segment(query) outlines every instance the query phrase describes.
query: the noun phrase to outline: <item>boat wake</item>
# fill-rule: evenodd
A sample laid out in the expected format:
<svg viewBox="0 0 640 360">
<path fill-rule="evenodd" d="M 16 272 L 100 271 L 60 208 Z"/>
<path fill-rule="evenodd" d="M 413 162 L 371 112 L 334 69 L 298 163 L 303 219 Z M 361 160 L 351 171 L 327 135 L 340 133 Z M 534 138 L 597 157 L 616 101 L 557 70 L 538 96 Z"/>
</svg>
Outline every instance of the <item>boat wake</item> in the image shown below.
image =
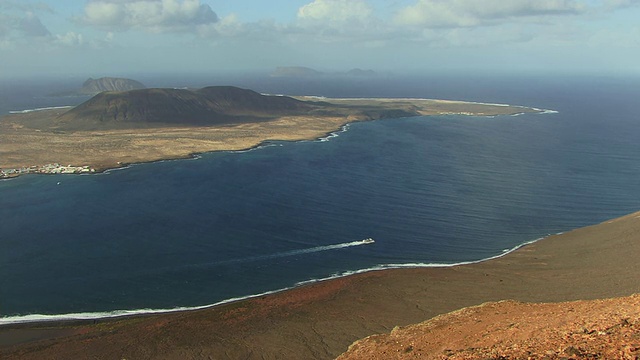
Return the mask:
<svg viewBox="0 0 640 360">
<path fill-rule="evenodd" d="M 221 261 L 197 264 L 191 264 L 185 267 L 194 268 L 241 263 L 280 258 L 315 253 L 325 251 L 342 249 L 352 247 L 371 244 L 375 242 L 372 238 L 367 238 L 367 239 L 356 241 L 337 244 L 320 246 L 309 248 L 286 251 L 272 254 L 268 254 Z"/>
<path fill-rule="evenodd" d="M 367 239 L 356 241 L 338 244 L 332 245 L 321 246 L 305 249 L 296 250 L 288 251 L 270 255 L 261 256 L 261 258 L 271 258 L 284 257 L 296 255 L 313 253 L 318 252 L 330 250 L 334 250 L 357 246 L 366 245 L 376 242 L 372 238 L 367 238 Z"/>
<path fill-rule="evenodd" d="M 183 311 L 203 309 L 228 303 L 271 294 L 291 289 L 293 287 L 288 287 L 271 291 L 245 296 L 228 299 L 212 304 L 200 306 L 184 307 L 179 307 L 163 309 L 118 310 L 103 312 L 94 312 L 63 314 L 59 315 L 37 314 L 22 315 L 5 317 L 0 316 L 0 326 L 12 324 L 39 322 L 61 321 L 84 320 L 92 320 L 110 318 L 124 317 L 143 314 L 156 314 Z M 238 263 L 261 260 L 278 258 L 327 251 L 372 244 L 376 242 L 371 238 L 361 240 L 343 243 L 296 250 L 286 251 L 278 253 L 244 258 L 212 263 L 191 265 L 188 267 L 200 267 L 223 264 Z"/>
</svg>

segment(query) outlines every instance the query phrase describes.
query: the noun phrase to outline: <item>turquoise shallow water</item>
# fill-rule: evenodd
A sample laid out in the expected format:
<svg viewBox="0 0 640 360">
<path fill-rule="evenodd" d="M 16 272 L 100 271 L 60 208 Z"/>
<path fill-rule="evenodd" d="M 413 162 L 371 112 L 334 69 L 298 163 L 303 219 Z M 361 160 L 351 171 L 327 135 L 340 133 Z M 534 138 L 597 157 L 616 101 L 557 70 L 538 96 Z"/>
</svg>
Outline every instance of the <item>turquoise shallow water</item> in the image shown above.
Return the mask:
<svg viewBox="0 0 640 360">
<path fill-rule="evenodd" d="M 293 286 L 300 282 L 388 264 L 447 264 L 484 259 L 536 238 L 590 224 L 637 210 L 640 203 L 640 120 L 633 109 L 640 81 L 599 81 L 596 86 L 579 79 L 555 80 L 523 86 L 517 81 L 485 84 L 485 92 L 466 88 L 460 97 L 470 100 L 513 103 L 552 109 L 559 113 L 496 117 L 439 116 L 384 120 L 354 124 L 328 141 L 302 142 L 273 142 L 253 151 L 208 153 L 197 159 L 142 164 L 104 174 L 84 176 L 26 176 L 0 183 L 0 317 L 34 314 L 59 314 L 197 306 Z M 438 97 L 414 83 L 389 83 L 377 93 L 383 97 L 395 92 L 399 96 Z M 371 245 L 357 242 L 370 237 L 377 241 Z"/>
</svg>

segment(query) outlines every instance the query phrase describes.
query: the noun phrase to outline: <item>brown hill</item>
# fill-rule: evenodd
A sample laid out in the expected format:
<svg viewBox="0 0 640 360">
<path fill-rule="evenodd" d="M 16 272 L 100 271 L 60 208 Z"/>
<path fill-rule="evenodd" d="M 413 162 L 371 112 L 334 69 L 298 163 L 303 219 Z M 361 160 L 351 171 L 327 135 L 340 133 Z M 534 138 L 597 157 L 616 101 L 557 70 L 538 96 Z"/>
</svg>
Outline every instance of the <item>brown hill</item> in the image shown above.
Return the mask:
<svg viewBox="0 0 640 360">
<path fill-rule="evenodd" d="M 280 116 L 302 114 L 313 109 L 314 105 L 283 96 L 266 96 L 250 90 L 227 86 L 212 86 L 193 91 L 184 89 L 145 89 L 120 92 L 103 92 L 56 118 L 56 128 L 63 130 L 109 129 L 151 127 L 166 125 L 210 125 L 265 120 Z"/>
<path fill-rule="evenodd" d="M 419 324 L 396 328 L 389 334 L 373 335 L 354 343 L 347 352 L 340 356 L 338 360 L 417 359 L 447 359 L 451 360 L 486 359 L 640 359 L 640 293 L 629 297 L 600 300 L 537 304 L 512 301 L 493 302 L 448 313 Z"/>
</svg>

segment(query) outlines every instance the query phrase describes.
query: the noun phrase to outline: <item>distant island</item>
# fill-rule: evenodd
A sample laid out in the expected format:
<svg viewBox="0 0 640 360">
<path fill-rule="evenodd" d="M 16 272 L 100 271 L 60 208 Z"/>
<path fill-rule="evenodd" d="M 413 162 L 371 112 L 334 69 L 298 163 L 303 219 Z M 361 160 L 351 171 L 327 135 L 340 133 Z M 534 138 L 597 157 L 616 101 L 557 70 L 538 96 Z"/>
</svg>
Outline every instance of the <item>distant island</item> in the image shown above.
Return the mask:
<svg viewBox="0 0 640 360">
<path fill-rule="evenodd" d="M 368 77 L 372 77 L 378 75 L 376 72 L 370 69 L 365 70 L 357 68 L 355 68 L 350 70 L 345 74 L 352 76 Z"/>
<path fill-rule="evenodd" d="M 135 80 L 125 78 L 103 77 L 98 79 L 89 78 L 84 82 L 82 87 L 78 93 L 82 94 L 94 95 L 106 91 L 126 91 L 146 88 L 143 84 Z"/>
<path fill-rule="evenodd" d="M 302 77 L 319 76 L 324 74 L 319 71 L 307 67 L 297 66 L 290 66 L 286 67 L 279 67 L 273 72 L 271 74 L 272 77 Z"/>
<path fill-rule="evenodd" d="M 0 122 L 0 178 L 30 173 L 73 173 L 96 172 L 133 163 L 190 157 L 198 153 L 222 150 L 236 150 L 252 148 L 268 140 L 303 140 L 320 138 L 350 122 L 438 114 L 459 114 L 484 116 L 513 114 L 540 111 L 526 107 L 424 99 L 336 99 L 300 96 L 273 96 L 231 86 L 213 86 L 195 90 L 179 89 L 143 89 L 101 92 L 85 102 L 73 108 L 62 107 L 5 115 Z M 121 83 L 105 81 L 115 86 L 125 86 Z"/>
<path fill-rule="evenodd" d="M 370 69 L 365 70 L 357 68 L 352 69 L 346 72 L 339 72 L 325 73 L 311 68 L 300 66 L 288 66 L 284 67 L 279 67 L 269 75 L 272 77 L 305 78 L 309 77 L 330 76 L 344 76 L 367 77 L 377 76 L 378 74 L 374 71 Z"/>
<path fill-rule="evenodd" d="M 49 95 L 53 97 L 78 96 L 95 95 L 107 91 L 127 91 L 140 89 L 144 89 L 147 87 L 140 82 L 132 79 L 112 77 L 102 77 L 97 79 L 89 78 L 85 81 L 79 89 L 68 91 L 55 92 Z"/>
</svg>

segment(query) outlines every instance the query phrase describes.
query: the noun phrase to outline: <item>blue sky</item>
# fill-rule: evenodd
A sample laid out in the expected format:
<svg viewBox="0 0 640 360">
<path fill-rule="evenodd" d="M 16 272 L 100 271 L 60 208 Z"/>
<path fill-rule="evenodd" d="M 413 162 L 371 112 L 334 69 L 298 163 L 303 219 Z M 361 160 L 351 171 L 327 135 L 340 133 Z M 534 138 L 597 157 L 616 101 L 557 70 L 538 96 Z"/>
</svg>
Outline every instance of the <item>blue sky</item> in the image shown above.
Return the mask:
<svg viewBox="0 0 640 360">
<path fill-rule="evenodd" d="M 139 73 L 210 73 L 270 71 L 279 66 L 305 66 L 324 71 L 343 71 L 355 68 L 372 69 L 383 72 L 519 72 L 640 74 L 640 0 L 288 0 L 284 1 L 228 0 L 0 0 L 0 77 L 59 75 L 117 76 Z"/>
</svg>

